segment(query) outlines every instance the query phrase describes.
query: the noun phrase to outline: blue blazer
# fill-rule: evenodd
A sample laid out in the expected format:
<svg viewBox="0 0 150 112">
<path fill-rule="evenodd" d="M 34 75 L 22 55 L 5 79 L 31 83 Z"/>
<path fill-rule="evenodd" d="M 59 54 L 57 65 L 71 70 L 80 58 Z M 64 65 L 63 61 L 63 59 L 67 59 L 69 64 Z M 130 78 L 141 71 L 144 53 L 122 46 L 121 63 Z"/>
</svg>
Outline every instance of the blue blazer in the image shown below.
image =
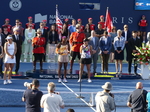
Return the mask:
<svg viewBox="0 0 150 112">
<path fill-rule="evenodd" d="M 103 55 L 103 51 L 109 51 L 108 54 L 110 53 L 112 45 L 112 42 L 111 37 L 107 37 L 107 43 L 105 45 L 105 37 L 103 37 L 105 36 L 101 37 L 99 42 L 100 48 L 102 52 Z"/>
</svg>

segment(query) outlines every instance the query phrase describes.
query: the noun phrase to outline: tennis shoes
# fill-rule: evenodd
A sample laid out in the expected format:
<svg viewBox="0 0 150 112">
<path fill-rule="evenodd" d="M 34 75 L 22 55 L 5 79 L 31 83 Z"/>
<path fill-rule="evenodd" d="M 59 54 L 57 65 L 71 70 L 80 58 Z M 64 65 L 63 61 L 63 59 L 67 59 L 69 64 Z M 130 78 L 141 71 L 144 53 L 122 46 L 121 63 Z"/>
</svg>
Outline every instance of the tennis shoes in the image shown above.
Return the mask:
<svg viewBox="0 0 150 112">
<path fill-rule="evenodd" d="M 4 80 L 3 84 L 5 85 L 9 83 L 10 84 L 13 82 L 10 80 L 6 80 L 8 81 Z"/>
<path fill-rule="evenodd" d="M 65 79 L 64 77 L 63 82 L 67 83 L 68 82 L 66 78 Z M 59 77 L 58 82 L 61 83 L 62 81 L 61 77 L 60 79 Z"/>
<path fill-rule="evenodd" d="M 87 80 L 89 84 L 90 83 L 93 81 L 90 79 Z M 82 82 L 82 80 L 80 79 L 76 82 Z"/>
</svg>

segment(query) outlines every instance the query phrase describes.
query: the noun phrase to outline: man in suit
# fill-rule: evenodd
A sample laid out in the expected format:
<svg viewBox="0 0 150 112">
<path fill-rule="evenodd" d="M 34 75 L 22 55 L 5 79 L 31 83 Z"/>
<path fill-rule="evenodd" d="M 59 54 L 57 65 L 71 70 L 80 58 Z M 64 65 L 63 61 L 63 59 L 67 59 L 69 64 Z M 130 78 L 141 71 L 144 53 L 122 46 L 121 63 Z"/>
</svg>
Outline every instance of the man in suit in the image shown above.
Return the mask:
<svg viewBox="0 0 150 112">
<path fill-rule="evenodd" d="M 128 46 L 130 49 L 128 51 L 128 59 L 129 57 L 128 66 L 128 70 L 129 74 L 131 74 L 131 70 L 132 60 L 134 58 L 135 58 L 137 58 L 133 56 L 132 53 L 137 53 L 136 47 L 134 46 L 140 47 L 141 43 L 140 45 L 140 39 L 137 38 L 137 31 L 132 31 L 132 39 L 131 37 L 128 41 Z M 137 73 L 137 64 L 135 59 L 134 60 L 134 71 L 135 75 L 139 75 Z"/>
<path fill-rule="evenodd" d="M 42 33 L 42 36 L 40 37 L 44 37 L 46 41 L 45 42 L 47 42 L 48 41 L 47 36 L 47 31 L 44 27 L 44 23 L 42 21 L 40 24 L 40 29 Z M 45 51 L 43 58 L 43 61 L 46 62 L 46 47 L 47 43 L 45 43 L 44 47 Z"/>
<path fill-rule="evenodd" d="M 0 28 L 0 44 L 4 48 L 4 43 L 5 43 L 5 36 L 2 34 L 2 28 Z M 3 61 L 0 63 L 0 74 L 4 74 L 2 72 Z M 3 59 L 2 60 L 3 60 Z"/>
<path fill-rule="evenodd" d="M 97 73 L 96 72 L 97 64 L 99 49 L 99 39 L 100 38 L 96 37 L 96 34 L 94 30 L 92 30 L 91 33 L 91 37 L 89 37 L 89 41 L 90 39 L 89 44 L 90 46 L 91 44 L 93 51 L 92 57 L 93 63 L 93 74 Z"/>
<path fill-rule="evenodd" d="M 107 73 L 108 75 L 108 63 L 110 51 L 111 51 L 112 43 L 111 37 L 108 36 L 108 32 L 106 31 L 104 31 L 103 35 L 104 36 L 100 38 L 100 42 L 99 43 L 101 52 L 102 64 L 102 73 L 104 73 L 104 69 Z"/>
<path fill-rule="evenodd" d="M 128 61 L 129 60 L 128 53 L 129 49 L 128 45 L 128 41 L 131 37 L 131 33 L 128 29 L 128 25 L 124 25 L 124 29 L 122 33 L 122 35 L 125 39 L 125 43 L 126 55 L 126 60 Z"/>
<path fill-rule="evenodd" d="M 20 61 L 22 49 L 22 37 L 19 33 L 19 28 L 14 28 L 13 30 L 14 34 L 13 37 L 13 41 L 16 43 L 17 47 L 17 52 L 15 56 L 16 56 L 16 66 L 15 71 L 17 75 L 18 73 L 18 71 L 20 67 Z"/>
</svg>

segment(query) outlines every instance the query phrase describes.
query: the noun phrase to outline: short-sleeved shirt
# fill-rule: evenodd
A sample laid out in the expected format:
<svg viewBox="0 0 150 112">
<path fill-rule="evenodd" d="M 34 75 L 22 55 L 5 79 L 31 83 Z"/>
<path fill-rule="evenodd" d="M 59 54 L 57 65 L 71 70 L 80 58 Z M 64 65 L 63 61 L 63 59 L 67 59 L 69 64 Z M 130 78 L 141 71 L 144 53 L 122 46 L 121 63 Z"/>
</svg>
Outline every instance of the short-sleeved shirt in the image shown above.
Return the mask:
<svg viewBox="0 0 150 112">
<path fill-rule="evenodd" d="M 144 104 L 145 106 L 146 102 L 143 102 L 142 95 L 141 96 L 142 89 L 137 89 L 135 90 L 129 95 L 128 102 L 130 102 L 132 105 L 133 112 L 143 112 L 144 108 Z M 147 91 L 145 90 L 143 90 L 143 94 L 145 101 L 147 100 L 146 99 Z"/>
<path fill-rule="evenodd" d="M 68 29 L 70 33 L 70 34 L 76 31 L 76 27 L 72 25 L 71 24 L 68 28 Z"/>
<path fill-rule="evenodd" d="M 33 90 L 32 89 L 28 89 L 24 92 L 23 97 L 24 99 L 25 97 L 26 107 L 26 112 L 41 112 L 40 101 L 43 94 L 42 92 L 37 89 Z"/>
<path fill-rule="evenodd" d="M 101 29 L 102 30 L 98 29 L 94 32 L 96 32 L 96 34 L 101 35 L 105 32 L 103 31 L 105 30 Z"/>
<path fill-rule="evenodd" d="M 60 106 L 63 106 L 64 104 L 64 103 L 61 96 L 57 94 L 51 93 L 47 94 L 46 94 L 42 96 L 41 101 L 41 105 L 45 106 L 44 107 L 44 111 L 42 112 L 60 112 Z"/>
</svg>

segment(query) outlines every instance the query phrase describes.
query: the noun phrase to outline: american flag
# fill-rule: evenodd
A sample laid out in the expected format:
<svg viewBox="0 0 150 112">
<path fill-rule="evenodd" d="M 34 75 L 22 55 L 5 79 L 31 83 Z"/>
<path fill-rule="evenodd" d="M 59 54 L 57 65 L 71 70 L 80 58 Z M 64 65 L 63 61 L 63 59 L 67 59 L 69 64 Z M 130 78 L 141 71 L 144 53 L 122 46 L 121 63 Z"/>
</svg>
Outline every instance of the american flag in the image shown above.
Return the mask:
<svg viewBox="0 0 150 112">
<path fill-rule="evenodd" d="M 63 23 L 62 22 L 60 18 L 60 15 L 58 11 L 58 5 L 56 5 L 56 23 L 59 36 L 60 41 L 61 39 L 61 32 Z"/>
</svg>

